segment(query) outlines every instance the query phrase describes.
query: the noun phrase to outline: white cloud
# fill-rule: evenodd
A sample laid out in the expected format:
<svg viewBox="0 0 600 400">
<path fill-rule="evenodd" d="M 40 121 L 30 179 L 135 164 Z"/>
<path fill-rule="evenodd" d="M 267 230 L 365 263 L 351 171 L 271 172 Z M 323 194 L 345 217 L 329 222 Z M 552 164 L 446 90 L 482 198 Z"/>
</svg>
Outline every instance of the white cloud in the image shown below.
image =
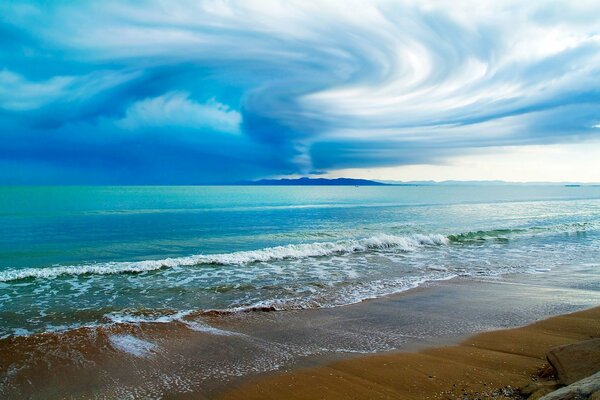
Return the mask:
<svg viewBox="0 0 600 400">
<path fill-rule="evenodd" d="M 117 121 L 117 125 L 125 129 L 131 130 L 146 127 L 177 127 L 197 129 L 206 129 L 214 131 L 236 134 L 240 132 L 240 126 L 242 119 L 240 113 L 213 99 L 203 104 L 192 101 L 187 93 L 181 92 L 170 92 L 161 96 L 142 100 L 131 105 L 127 110 L 124 118 Z"/>
<path fill-rule="evenodd" d="M 128 80 L 135 78 L 138 74 L 133 72 L 98 71 L 80 76 L 55 76 L 45 80 L 33 81 L 7 69 L 2 69 L 0 73 L 0 108 L 13 111 L 24 111 L 33 110 L 55 102 L 67 102 L 89 98 L 103 91 L 118 85 Z"/>
<path fill-rule="evenodd" d="M 35 109 L 47 103 L 58 99 L 68 93 L 68 89 L 76 79 L 72 77 L 62 76 L 56 77 L 40 82 L 32 82 L 27 80 L 20 75 L 5 69 L 0 71 L 0 108 L 16 111 L 21 111 Z"/>
<path fill-rule="evenodd" d="M 132 60 L 138 57 L 151 58 L 156 64 L 189 60 L 219 64 L 248 73 L 259 64 L 260 68 L 290 71 L 289 103 L 300 104 L 300 113 L 270 106 L 281 97 L 282 85 L 271 91 L 268 78 L 259 83 L 262 95 L 253 97 L 261 106 L 254 107 L 286 122 L 296 119 L 315 118 L 328 127 L 319 131 L 319 136 L 336 135 L 351 129 L 363 131 L 365 137 L 386 129 L 393 137 L 399 129 L 415 129 L 496 118 L 561 99 L 576 91 L 586 90 L 600 71 L 599 21 L 583 17 L 600 11 L 599 5 L 560 2 L 543 5 L 539 3 L 525 4 L 519 1 L 495 2 L 466 1 L 446 2 L 328 0 L 314 1 L 234 1 L 207 0 L 173 2 L 151 1 L 142 9 L 135 2 L 108 1 L 98 5 L 57 7 L 55 21 L 65 21 L 62 27 L 51 26 L 40 28 L 47 37 L 92 59 L 111 60 Z M 579 54 L 558 61 L 552 58 L 579 49 Z M 440 137 L 454 132 L 436 128 Z M 303 93 L 302 83 L 311 88 Z"/>
</svg>

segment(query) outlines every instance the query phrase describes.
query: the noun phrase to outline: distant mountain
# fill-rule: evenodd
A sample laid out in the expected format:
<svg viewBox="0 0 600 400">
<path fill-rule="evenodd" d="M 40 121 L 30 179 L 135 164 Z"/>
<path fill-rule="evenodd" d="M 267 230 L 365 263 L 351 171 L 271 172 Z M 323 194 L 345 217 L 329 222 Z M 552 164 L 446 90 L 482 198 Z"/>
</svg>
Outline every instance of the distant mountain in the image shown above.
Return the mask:
<svg viewBox="0 0 600 400">
<path fill-rule="evenodd" d="M 382 186 L 387 184 L 374 181 L 362 179 L 340 178 L 333 179 L 317 178 L 311 178 L 304 177 L 296 179 L 264 179 L 253 181 L 243 181 L 235 183 L 237 185 L 247 185 L 270 186 Z"/>
</svg>

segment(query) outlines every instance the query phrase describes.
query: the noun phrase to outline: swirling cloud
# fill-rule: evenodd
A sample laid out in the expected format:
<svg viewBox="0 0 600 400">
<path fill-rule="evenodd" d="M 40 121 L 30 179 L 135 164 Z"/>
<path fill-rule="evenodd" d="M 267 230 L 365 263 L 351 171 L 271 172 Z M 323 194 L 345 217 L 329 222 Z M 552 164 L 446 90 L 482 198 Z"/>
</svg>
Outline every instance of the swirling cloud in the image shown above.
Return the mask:
<svg viewBox="0 0 600 400">
<path fill-rule="evenodd" d="M 187 93 L 177 92 L 171 92 L 161 96 L 142 100 L 133 104 L 126 110 L 124 118 L 116 122 L 118 126 L 130 130 L 140 130 L 149 127 L 187 127 L 201 130 L 205 129 L 230 133 L 239 133 L 241 118 L 240 113 L 229 108 L 213 99 L 204 104 L 199 104 L 189 100 Z"/>
<path fill-rule="evenodd" d="M 570 143 L 600 138 L 600 23 L 598 2 L 552 2 L 525 4 L 521 2 L 299 1 L 155 0 L 142 3 L 121 1 L 89 2 L 3 2 L 0 6 L 0 112 L 0 159 L 4 171 L 19 169 L 21 174 L 0 173 L 0 180 L 31 182 L 71 181 L 169 183 L 222 182 L 254 177 L 404 165 L 444 163 L 446 159 L 497 147 Z"/>
</svg>

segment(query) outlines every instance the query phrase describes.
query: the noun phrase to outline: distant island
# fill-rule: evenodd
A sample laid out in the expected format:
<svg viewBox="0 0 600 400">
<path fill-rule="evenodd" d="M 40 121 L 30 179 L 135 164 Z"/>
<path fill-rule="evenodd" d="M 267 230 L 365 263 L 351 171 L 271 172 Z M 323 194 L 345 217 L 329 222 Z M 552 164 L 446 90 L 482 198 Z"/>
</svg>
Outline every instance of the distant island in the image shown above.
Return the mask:
<svg viewBox="0 0 600 400">
<path fill-rule="evenodd" d="M 246 185 L 250 186 L 254 185 L 261 186 L 384 186 L 388 184 L 375 181 L 363 179 L 341 178 L 332 179 L 320 178 L 313 178 L 301 177 L 303 178 L 291 179 L 264 179 L 253 181 L 244 181 L 236 182 L 235 185 Z"/>
</svg>

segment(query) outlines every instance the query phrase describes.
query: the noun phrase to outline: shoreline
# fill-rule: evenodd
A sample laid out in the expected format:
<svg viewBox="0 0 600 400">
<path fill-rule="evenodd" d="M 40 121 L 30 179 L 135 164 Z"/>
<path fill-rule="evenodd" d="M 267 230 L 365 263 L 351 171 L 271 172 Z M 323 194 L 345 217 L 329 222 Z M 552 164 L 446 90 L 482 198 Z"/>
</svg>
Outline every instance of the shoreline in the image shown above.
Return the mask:
<svg viewBox="0 0 600 400">
<path fill-rule="evenodd" d="M 362 356 L 330 363 L 323 366 L 300 369 L 253 379 L 216 397 L 223 400 L 252 399 L 278 399 L 292 397 L 296 399 L 368 399 L 372 398 L 391 399 L 519 398 L 517 389 L 544 379 L 544 374 L 548 364 L 545 359 L 546 352 L 554 347 L 600 337 L 600 305 L 588 309 L 545 319 L 522 327 L 490 331 L 476 334 L 458 344 L 425 348 L 415 352 L 397 351 L 389 353 Z"/>
<path fill-rule="evenodd" d="M 276 312 L 261 312 L 206 316 L 186 324 L 176 321 L 165 323 L 120 324 L 110 327 L 84 328 L 64 333 L 43 334 L 0 341 L 0 393 L 9 398 L 47 397 L 54 398 L 117 398 L 134 394 L 139 397 L 186 398 L 218 398 L 229 395 L 231 389 L 291 374 L 300 374 L 308 368 L 327 368 L 331 365 L 393 354 L 399 351 L 425 352 L 441 346 L 452 346 L 477 333 L 521 326 L 545 318 L 600 305 L 600 292 L 566 285 L 559 271 L 552 275 L 542 274 L 525 277 L 519 274 L 496 280 L 461 278 L 424 285 L 407 291 L 342 307 Z"/>
</svg>

